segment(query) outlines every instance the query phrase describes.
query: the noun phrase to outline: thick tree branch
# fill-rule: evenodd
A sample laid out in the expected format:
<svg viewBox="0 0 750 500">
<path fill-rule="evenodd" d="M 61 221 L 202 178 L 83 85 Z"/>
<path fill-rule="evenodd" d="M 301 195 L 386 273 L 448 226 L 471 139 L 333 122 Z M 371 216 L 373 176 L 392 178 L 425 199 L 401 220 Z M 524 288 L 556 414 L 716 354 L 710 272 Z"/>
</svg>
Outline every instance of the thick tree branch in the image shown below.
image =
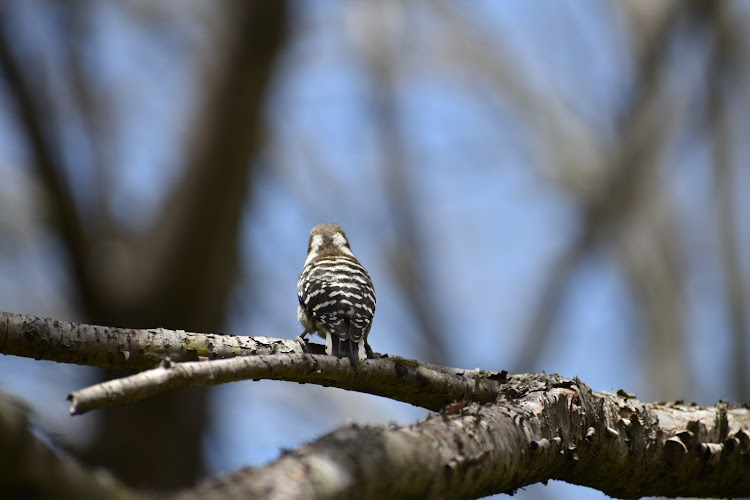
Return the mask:
<svg viewBox="0 0 750 500">
<path fill-rule="evenodd" d="M 348 360 L 295 352 L 303 346 L 293 341 L 267 338 L 269 345 L 297 344 L 287 353 L 174 364 L 166 360 L 159 368 L 73 393 L 73 410 L 79 412 L 117 402 L 126 402 L 186 384 L 214 384 L 246 378 L 264 378 L 311 383 L 373 393 L 443 412 L 409 427 L 345 427 L 285 455 L 267 467 L 245 469 L 179 495 L 184 498 L 213 496 L 282 498 L 384 498 L 388 497 L 469 498 L 512 490 L 552 478 L 595 488 L 615 497 L 630 498 L 645 496 L 750 497 L 750 409 L 722 404 L 705 409 L 693 405 L 639 402 L 621 390 L 616 394 L 595 392 L 578 380 L 543 374 L 514 375 L 431 366 L 410 360 L 382 357 L 352 365 Z M 86 332 L 104 330 L 132 339 L 143 331 L 108 329 L 4 313 L 0 315 L 0 352 L 4 352 L 25 324 L 29 342 L 47 346 L 39 351 L 50 359 L 62 359 L 45 353 L 52 350 L 72 351 L 91 348 L 96 341 L 71 343 L 61 340 L 72 327 Z M 158 346 L 148 359 L 154 359 L 171 341 L 188 342 L 178 332 L 150 330 L 153 340 L 142 349 Z M 228 349 L 206 352 L 211 356 L 236 353 Z M 112 358 L 125 358 L 118 349 Z M 110 346 L 128 345 L 112 341 Z"/>
<path fill-rule="evenodd" d="M 449 368 L 396 357 L 371 360 L 352 366 L 349 361 L 313 354 L 322 352 L 323 345 L 307 344 L 303 347 L 298 341 L 272 338 L 193 333 L 160 328 L 139 330 L 72 323 L 26 315 L 0 312 L 0 353 L 99 367 L 139 370 L 154 368 L 168 358 L 172 361 L 189 361 L 185 363 L 163 363 L 161 367 L 131 376 L 106 382 L 71 394 L 71 413 L 78 414 L 95 409 L 136 401 L 173 389 L 190 385 L 213 385 L 247 379 L 272 379 L 327 385 L 384 396 L 433 410 L 438 410 L 452 402 L 465 399 L 482 402 L 492 401 L 504 377 L 503 373 Z"/>
<path fill-rule="evenodd" d="M 0 393 L 0 468 L 3 472 L 0 476 L 0 490 L 5 498 L 52 498 L 61 499 L 102 498 L 122 500 L 132 500 L 143 498 L 141 494 L 127 487 L 106 471 L 100 468 L 93 468 L 82 465 L 71 455 L 50 448 L 47 442 L 39 438 L 39 431 L 32 428 L 26 411 L 8 396 Z"/>
<path fill-rule="evenodd" d="M 0 312 L 0 353 L 66 363 L 117 369 L 143 370 L 156 367 L 167 357 L 174 361 L 195 361 L 203 359 L 229 358 L 242 355 L 303 352 L 301 345 L 295 340 L 215 334 L 203 334 L 159 328 L 145 329 L 117 328 L 67 322 L 21 314 Z M 309 350 L 318 347 L 310 345 Z"/>
<path fill-rule="evenodd" d="M 750 436 L 750 413 L 747 408 L 730 408 L 723 404 L 709 409 L 679 404 L 644 404 L 623 394 L 595 393 L 580 381 L 551 376 L 530 374 L 512 377 L 513 392 L 509 391 L 494 404 L 454 405 L 439 416 L 432 416 L 412 427 L 344 427 L 285 455 L 265 468 L 248 468 L 212 481 L 195 490 L 181 493 L 179 498 L 204 498 L 208 496 L 263 498 L 471 498 L 515 490 L 526 485 L 554 478 L 591 487 L 616 497 L 633 498 L 644 496 L 750 496 Z"/>
</svg>

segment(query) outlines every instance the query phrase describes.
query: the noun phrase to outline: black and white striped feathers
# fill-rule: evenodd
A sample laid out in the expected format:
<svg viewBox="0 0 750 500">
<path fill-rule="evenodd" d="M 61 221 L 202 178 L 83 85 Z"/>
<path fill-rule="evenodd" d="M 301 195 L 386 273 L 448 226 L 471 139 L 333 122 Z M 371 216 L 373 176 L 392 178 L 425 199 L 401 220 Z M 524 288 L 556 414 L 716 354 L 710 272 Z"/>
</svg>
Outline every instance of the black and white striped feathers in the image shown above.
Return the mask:
<svg viewBox="0 0 750 500">
<path fill-rule="evenodd" d="M 298 318 L 305 328 L 302 336 L 315 332 L 326 339 L 326 354 L 341 357 L 348 357 L 354 362 L 367 358 L 369 349 L 367 340 L 375 310 L 376 302 L 374 290 L 370 276 L 354 256 L 344 231 L 338 224 L 326 223 L 314 227 L 310 234 L 307 259 L 298 281 L 297 290 L 299 302 Z"/>
</svg>

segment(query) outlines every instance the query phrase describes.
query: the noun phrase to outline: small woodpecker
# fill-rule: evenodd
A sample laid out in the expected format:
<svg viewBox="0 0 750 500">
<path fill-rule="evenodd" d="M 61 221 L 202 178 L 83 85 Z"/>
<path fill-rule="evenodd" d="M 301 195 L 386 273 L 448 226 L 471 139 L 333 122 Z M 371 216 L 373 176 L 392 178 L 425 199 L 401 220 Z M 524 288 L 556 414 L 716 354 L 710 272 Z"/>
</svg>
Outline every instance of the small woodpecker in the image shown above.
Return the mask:
<svg viewBox="0 0 750 500">
<path fill-rule="evenodd" d="M 301 337 L 314 332 L 326 339 L 326 354 L 349 358 L 353 364 L 373 355 L 367 340 L 376 306 L 375 292 L 369 274 L 354 256 L 347 238 L 341 226 L 334 223 L 324 223 L 314 227 L 310 234 L 307 257 L 297 285 L 297 292 L 299 301 L 298 318 L 304 327 Z"/>
</svg>

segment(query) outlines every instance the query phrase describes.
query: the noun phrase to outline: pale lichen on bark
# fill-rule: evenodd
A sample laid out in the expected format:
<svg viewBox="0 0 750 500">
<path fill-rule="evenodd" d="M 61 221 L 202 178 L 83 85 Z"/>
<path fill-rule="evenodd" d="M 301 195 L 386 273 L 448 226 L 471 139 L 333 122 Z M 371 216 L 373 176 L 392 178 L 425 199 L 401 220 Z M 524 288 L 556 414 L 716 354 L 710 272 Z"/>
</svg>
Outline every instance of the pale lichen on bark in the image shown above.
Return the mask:
<svg viewBox="0 0 750 500">
<path fill-rule="evenodd" d="M 151 370 L 75 392 L 72 408 L 80 412 L 109 404 L 128 402 L 185 385 L 207 385 L 247 379 L 275 379 L 331 386 L 375 394 L 440 411 L 411 426 L 346 426 L 284 455 L 266 467 L 245 469 L 211 481 L 198 488 L 178 494 L 181 498 L 217 495 L 305 498 L 420 496 L 426 498 L 469 498 L 514 490 L 533 483 L 556 479 L 596 488 L 614 497 L 631 498 L 642 496 L 750 496 L 750 409 L 721 402 L 713 407 L 668 403 L 644 403 L 624 391 L 610 393 L 593 391 L 582 381 L 544 373 L 508 375 L 504 372 L 454 369 L 388 356 L 353 364 L 348 360 L 302 352 L 313 348 L 291 340 L 262 337 L 237 337 L 163 330 L 134 330 L 74 324 L 0 312 L 0 352 L 54 360 L 133 368 L 147 364 Z M 187 359 L 207 359 L 203 361 L 175 362 Z"/>
</svg>

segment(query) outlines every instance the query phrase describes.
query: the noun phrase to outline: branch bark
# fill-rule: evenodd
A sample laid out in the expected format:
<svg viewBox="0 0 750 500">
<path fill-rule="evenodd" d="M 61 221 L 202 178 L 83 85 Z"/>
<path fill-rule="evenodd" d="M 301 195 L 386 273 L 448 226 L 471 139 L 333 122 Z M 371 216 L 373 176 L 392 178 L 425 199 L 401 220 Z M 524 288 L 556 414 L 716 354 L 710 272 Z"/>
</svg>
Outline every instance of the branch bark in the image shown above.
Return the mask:
<svg viewBox="0 0 750 500">
<path fill-rule="evenodd" d="M 137 492 L 130 489 L 104 469 L 87 467 L 68 454 L 50 448 L 49 443 L 39 437 L 39 429 L 35 430 L 29 420 L 28 411 L 7 395 L 0 393 L 0 471 L 0 490 L 5 498 L 54 498 L 58 499 L 105 498 L 115 500 L 136 500 L 144 497 Z"/>
<path fill-rule="evenodd" d="M 297 381 L 377 394 L 441 411 L 412 426 L 346 426 L 287 454 L 264 468 L 247 468 L 175 495 L 180 498 L 204 498 L 208 496 L 282 498 L 382 498 L 387 497 L 468 498 L 516 490 L 529 484 L 555 479 L 596 488 L 614 497 L 668 496 L 727 497 L 750 496 L 750 409 L 722 403 L 706 408 L 678 403 L 644 403 L 625 393 L 594 392 L 582 381 L 544 373 L 511 375 L 481 371 L 464 371 L 385 356 L 353 365 L 348 360 L 291 352 L 285 354 L 246 356 L 242 358 L 173 364 L 166 362 L 157 369 L 94 387 L 89 395 L 82 390 L 73 396 L 82 412 L 91 401 L 127 400 L 140 397 L 138 391 L 168 390 L 177 385 L 222 383 L 247 377 Z M 101 328 L 0 312 L 0 352 L 5 353 L 18 325 L 38 325 L 33 341 L 49 347 L 70 328 L 93 332 Z M 160 353 L 177 332 L 147 330 L 157 341 L 142 346 L 146 352 L 153 346 Z M 89 348 L 93 343 L 55 344 L 52 348 L 67 351 Z M 110 329 L 109 335 L 129 337 L 140 331 Z M 271 345 L 301 344 L 280 339 L 269 339 Z M 185 346 L 173 346 L 178 354 Z M 111 358 L 126 359 L 117 353 Z M 213 354 L 229 354 L 228 349 Z"/>
<path fill-rule="evenodd" d="M 499 388 L 496 384 L 505 378 L 504 373 L 450 368 L 397 357 L 384 357 L 351 365 L 349 361 L 322 355 L 323 345 L 309 343 L 303 346 L 295 340 L 273 338 L 192 333 L 179 330 L 118 328 L 72 323 L 20 314 L 0 312 L 0 353 L 91 366 L 148 371 L 102 383 L 71 394 L 71 414 L 81 414 L 91 410 L 138 401 L 176 388 L 197 385 L 213 385 L 247 379 L 270 379 L 327 385 L 379 395 L 437 411 L 452 402 L 460 400 L 491 401 Z"/>
<path fill-rule="evenodd" d="M 294 340 L 217 334 L 201 334 L 160 328 L 140 329 L 109 327 L 68 322 L 0 311 L 0 353 L 58 362 L 114 369 L 141 370 L 154 368 L 167 357 L 174 361 L 195 361 L 206 359 L 227 358 L 252 354 L 303 353 L 301 345 Z M 322 348 L 318 350 L 311 345 L 312 352 L 323 352 Z"/>
<path fill-rule="evenodd" d="M 347 359 L 329 356 L 288 353 L 276 355 L 265 355 L 199 362 L 164 363 L 158 368 L 130 376 L 98 384 L 70 394 L 68 398 L 71 402 L 70 412 L 74 415 L 101 408 L 138 401 L 169 390 L 192 385 L 213 385 L 250 379 L 254 380 L 267 379 L 311 383 L 378 395 L 437 411 L 454 402 L 464 400 L 478 401 L 482 403 L 493 401 L 501 387 L 499 382 L 505 380 L 506 372 L 489 372 L 478 370 L 464 370 L 441 367 L 433 369 L 416 361 L 397 357 L 368 360 L 353 364 Z"/>
<path fill-rule="evenodd" d="M 528 374 L 513 376 L 497 403 L 456 405 L 413 426 L 396 427 L 352 425 L 338 429 L 312 443 L 287 453 L 267 467 L 248 468 L 209 482 L 194 490 L 181 492 L 176 498 L 237 497 L 322 499 L 327 498 L 472 498 L 499 493 L 511 493 L 523 486 L 552 479 L 588 486 L 620 499 L 647 496 L 742 497 L 750 494 L 750 439 L 747 430 L 750 425 L 750 413 L 747 408 L 730 408 L 724 404 L 711 408 L 672 404 L 644 404 L 623 394 L 596 393 L 579 381 L 556 376 Z"/>
</svg>

